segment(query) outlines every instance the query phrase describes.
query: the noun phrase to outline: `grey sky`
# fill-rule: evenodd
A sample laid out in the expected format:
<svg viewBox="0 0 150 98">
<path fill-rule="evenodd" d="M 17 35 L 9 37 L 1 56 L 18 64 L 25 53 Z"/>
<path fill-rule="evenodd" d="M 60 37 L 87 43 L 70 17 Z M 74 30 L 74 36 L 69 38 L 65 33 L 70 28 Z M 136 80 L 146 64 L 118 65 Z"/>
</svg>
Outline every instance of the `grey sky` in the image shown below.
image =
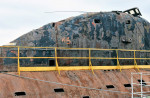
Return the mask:
<svg viewBox="0 0 150 98">
<path fill-rule="evenodd" d="M 20 36 L 34 29 L 36 29 L 46 24 L 51 22 L 55 22 L 72 16 L 80 15 L 81 13 L 45 13 L 43 12 L 60 11 L 85 11 L 94 12 L 107 11 L 118 10 L 122 11 L 130 8 L 137 7 L 139 8 L 143 16 L 142 17 L 149 21 L 150 21 L 150 0 L 1 0 L 0 3 L 0 45 L 6 44 Z"/>
</svg>

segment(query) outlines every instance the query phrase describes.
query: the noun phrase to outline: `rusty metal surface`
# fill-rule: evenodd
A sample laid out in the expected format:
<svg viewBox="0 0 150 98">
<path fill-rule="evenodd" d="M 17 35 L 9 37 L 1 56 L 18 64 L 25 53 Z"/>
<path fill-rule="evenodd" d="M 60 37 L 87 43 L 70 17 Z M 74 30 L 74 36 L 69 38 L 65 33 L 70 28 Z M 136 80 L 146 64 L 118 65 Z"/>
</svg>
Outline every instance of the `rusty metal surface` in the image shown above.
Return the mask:
<svg viewBox="0 0 150 98">
<path fill-rule="evenodd" d="M 11 42 L 16 43 L 17 46 L 28 46 L 49 47 L 65 47 L 86 48 L 90 48 L 119 49 L 126 49 L 149 50 L 150 48 L 150 38 L 149 40 L 150 34 L 150 26 L 149 22 L 142 18 L 138 16 L 133 16 L 133 15 L 122 12 L 118 12 L 112 11 L 114 12 L 109 12 L 89 13 L 83 14 L 78 16 L 69 18 L 55 23 L 50 23 L 40 28 L 34 30 L 20 37 L 13 41 Z M 57 60 L 60 64 L 60 66 L 70 65 L 75 66 L 84 66 L 88 65 L 88 60 Z M 79 57 L 87 56 L 87 51 L 58 51 L 58 55 L 61 56 L 81 56 Z M 93 60 L 94 65 L 100 65 L 98 64 L 107 65 L 116 65 L 116 60 Z M 103 51 L 103 53 L 99 53 L 96 51 L 92 53 L 95 56 L 101 56 L 99 55 L 115 57 L 116 55 L 117 54 L 113 51 L 111 52 Z M 35 51 L 34 53 L 33 51 L 33 56 L 46 56 L 45 51 Z M 35 60 L 33 61 L 35 64 L 45 62 L 43 63 L 48 63 L 45 61 L 41 59 L 42 60 Z M 30 55 L 31 53 L 26 51 L 22 51 L 20 55 Z M 46 52 L 50 55 L 49 56 L 53 55 L 53 52 L 48 51 Z M 122 55 L 126 57 L 127 56 L 131 57 L 131 55 L 123 54 Z M 132 62 L 134 61 L 126 61 L 122 62 L 125 63 Z M 30 60 L 25 60 L 22 62 L 30 62 Z M 144 64 L 148 62 L 144 61 Z M 9 54 L 8 52 L 5 54 Z M 150 62 L 149 60 L 148 63 Z"/>
<path fill-rule="evenodd" d="M 18 46 L 38 46 L 45 47 L 43 46 L 73 47 L 102 48 L 108 48 L 113 49 L 111 48 L 132 49 L 149 49 L 149 39 L 150 33 L 149 35 L 150 30 L 150 26 L 149 22 L 144 19 L 140 17 L 134 17 L 133 15 L 120 12 L 120 14 L 118 14 L 114 12 L 101 12 L 97 13 L 89 13 L 67 19 L 59 22 L 47 24 L 40 28 L 32 31 L 18 38 L 14 41 Z M 94 21 L 99 20 L 96 22 Z"/>
<path fill-rule="evenodd" d="M 88 13 L 75 17 L 70 18 L 54 23 L 50 23 L 38 29 L 32 31 L 18 38 L 12 42 L 19 46 L 27 46 L 50 47 L 64 47 L 87 48 L 122 49 L 127 49 L 150 50 L 150 26 L 149 22 L 142 18 L 138 16 L 136 17 L 132 15 L 121 12 L 100 12 L 98 13 Z M 26 79 L 16 77 L 0 73 L 0 98 L 15 98 L 14 93 L 16 92 L 25 91 L 27 95 L 25 96 L 21 96 L 21 98 L 81 98 L 84 96 L 90 96 L 90 98 L 130 98 L 131 94 L 124 94 L 109 92 L 90 90 L 53 84 Z M 22 76 L 39 79 L 41 80 L 52 81 L 68 84 L 80 86 L 84 86 L 92 88 L 103 89 L 107 90 L 106 85 L 114 85 L 114 88 L 108 90 L 127 92 L 131 93 L 131 88 L 125 88 L 123 84 L 130 84 L 131 72 L 137 72 L 134 69 L 130 70 L 123 70 L 121 72 L 114 70 L 112 71 L 94 70 L 94 76 L 91 71 L 61 71 L 60 76 L 57 71 L 45 72 L 22 72 L 21 75 Z M 31 51 L 21 50 L 20 55 L 23 56 L 44 56 L 48 54 L 49 56 L 53 55 L 53 52 L 47 51 Z M 75 66 L 89 65 L 87 60 L 83 61 L 83 60 L 78 61 L 72 60 L 62 61 L 58 60 L 60 65 L 70 65 Z M 0 64 L 8 65 L 10 66 L 0 66 L 1 69 L 11 70 L 16 68 L 13 66 L 18 60 L 4 59 L 0 59 Z M 81 57 L 83 56 L 87 56 L 87 51 L 80 52 L 74 51 L 69 52 L 59 51 L 58 54 L 60 56 L 77 56 Z M 17 56 L 14 49 L 0 49 L 0 55 L 9 57 L 13 56 Z M 116 52 L 106 52 L 100 53 L 96 52 L 92 55 L 97 56 L 101 55 L 106 56 L 116 56 Z M 34 62 L 36 66 L 37 64 L 42 64 L 43 60 L 36 60 L 31 59 L 19 61 L 22 62 L 27 62 L 25 63 L 35 61 L 29 65 L 32 65 Z M 96 64 L 103 64 L 105 65 L 110 64 L 115 65 L 117 61 L 102 61 L 104 62 L 96 61 L 92 61 Z M 59 93 L 55 93 L 54 90 L 56 88 L 63 88 L 65 92 Z M 150 81 L 149 77 L 143 77 L 145 82 Z M 122 56 L 131 57 L 131 54 L 126 54 L 122 53 Z M 140 88 L 136 87 L 135 90 L 140 92 Z M 135 81 L 139 82 L 136 80 L 140 77 L 135 77 Z M 9 72 L 12 74 L 18 74 L 13 72 Z M 149 91 L 149 88 L 143 89 Z M 127 64 L 128 60 L 127 62 L 121 62 Z M 140 70 L 146 72 L 148 71 L 142 70 Z"/>
<path fill-rule="evenodd" d="M 111 92 L 103 91 L 90 90 L 86 89 L 60 85 L 56 84 L 52 84 L 43 82 L 39 82 L 39 81 L 21 78 L 8 75 L 1 73 L 0 76 L 0 97 L 3 98 L 81 98 L 84 96 L 90 96 L 90 98 L 111 98 L 109 97 L 116 98 L 130 98 L 131 94 L 124 94 Z M 131 87 L 124 87 L 124 84 L 130 84 L 131 82 L 131 72 L 136 72 L 136 70 L 133 69 L 129 70 L 122 70 L 122 72 L 116 71 L 118 70 L 110 71 L 94 70 L 95 74 L 92 74 L 92 72 L 87 70 L 85 71 L 61 71 L 61 73 L 59 76 L 58 72 L 53 71 L 49 72 L 23 72 L 22 71 L 21 76 L 33 78 L 48 81 L 52 81 L 67 84 L 87 87 L 99 89 L 110 90 L 116 91 L 127 92 L 131 93 Z M 26 92 L 26 96 L 21 96 L 19 97 L 14 95 L 15 92 L 20 92 L 22 91 Z M 58 93 L 54 92 L 55 87 L 56 88 L 63 88 L 65 92 Z M 144 76 L 143 79 L 146 82 L 150 81 L 149 77 Z M 106 85 L 114 85 L 115 88 L 111 88 L 111 89 L 106 88 Z M 136 81 L 141 78 L 139 77 L 134 77 L 134 81 L 138 83 L 140 82 Z M 139 86 L 134 88 L 135 91 L 140 91 L 140 90 Z M 148 71 L 142 70 L 139 71 L 143 72 L 147 72 Z M 18 73 L 12 72 L 9 73 L 12 74 L 16 74 Z M 149 91 L 150 89 L 148 88 L 143 89 Z"/>
</svg>

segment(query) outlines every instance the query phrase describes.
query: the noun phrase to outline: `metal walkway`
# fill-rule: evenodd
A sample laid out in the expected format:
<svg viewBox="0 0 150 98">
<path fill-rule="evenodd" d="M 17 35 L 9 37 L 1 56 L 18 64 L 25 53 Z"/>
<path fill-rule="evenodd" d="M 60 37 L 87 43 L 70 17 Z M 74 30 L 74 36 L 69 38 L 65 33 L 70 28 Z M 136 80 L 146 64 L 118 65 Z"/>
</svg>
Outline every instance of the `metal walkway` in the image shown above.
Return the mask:
<svg viewBox="0 0 150 98">
<path fill-rule="evenodd" d="M 57 47 L 32 47 L 16 46 L 0 46 L 0 48 L 16 48 L 17 50 L 17 57 L 0 57 L 0 58 L 4 58 L 17 59 L 18 61 L 18 70 L 19 76 L 21 71 L 51 71 L 56 70 L 60 73 L 61 70 L 91 70 L 94 74 L 94 70 L 99 70 L 97 69 L 102 70 L 119 69 L 121 72 L 121 69 L 130 69 L 135 68 L 139 70 L 141 68 L 150 68 L 150 65 L 137 65 L 136 59 L 137 60 L 150 60 L 150 58 L 136 58 L 136 52 L 149 52 L 150 54 L 150 50 L 135 50 L 119 49 L 107 49 L 91 48 L 73 48 Z M 52 67 L 21 67 L 20 64 L 20 59 L 55 59 L 56 66 Z M 54 51 L 55 51 L 55 56 L 53 57 L 20 57 L 20 49 L 24 49 L 22 48 L 26 49 L 24 48 L 33 49 L 50 49 Z M 58 61 L 58 59 L 88 59 L 89 61 L 89 66 L 59 66 Z M 89 52 L 88 57 L 60 57 L 57 55 L 57 51 L 60 50 L 85 50 Z M 94 59 L 104 59 L 108 60 L 109 59 L 114 60 L 112 59 L 117 60 L 117 66 L 93 66 L 91 60 L 93 60 Z M 96 51 L 94 50 L 99 51 L 116 51 L 116 57 L 91 57 L 91 51 Z M 120 58 L 119 56 L 119 52 L 117 51 L 125 51 L 132 52 L 134 53 L 133 57 L 129 58 Z M 134 65 L 120 65 L 119 59 L 120 60 L 134 60 Z"/>
</svg>

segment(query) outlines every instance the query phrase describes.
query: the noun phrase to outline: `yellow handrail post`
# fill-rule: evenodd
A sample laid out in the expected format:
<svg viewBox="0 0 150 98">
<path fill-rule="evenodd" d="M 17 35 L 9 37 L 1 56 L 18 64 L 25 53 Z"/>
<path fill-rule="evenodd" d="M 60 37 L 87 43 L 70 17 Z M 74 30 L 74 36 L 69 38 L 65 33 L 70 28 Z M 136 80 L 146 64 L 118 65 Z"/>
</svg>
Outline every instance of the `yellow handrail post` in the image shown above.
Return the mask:
<svg viewBox="0 0 150 98">
<path fill-rule="evenodd" d="M 18 61 L 17 68 L 17 74 L 21 75 L 21 71 L 50 71 L 54 70 L 59 72 L 59 75 L 61 70 L 90 70 L 94 75 L 94 70 L 114 69 L 120 69 L 118 70 L 122 71 L 122 69 L 134 69 L 132 68 L 138 69 L 139 72 L 140 70 L 140 68 L 150 68 L 150 66 L 144 65 L 138 65 L 136 60 L 150 60 L 150 58 L 146 57 L 144 58 L 136 57 L 136 53 L 137 51 L 144 52 L 149 52 L 150 54 L 150 50 L 135 50 L 119 49 L 106 49 L 90 48 L 73 48 L 57 47 L 31 47 L 15 46 L 0 46 L 1 47 L 12 48 L 16 48 L 10 52 L 17 54 L 16 49 L 18 49 L 18 56 L 12 57 L 0 57 L 2 59 L 16 59 Z M 20 59 L 54 59 L 55 61 L 55 65 L 57 66 L 51 67 L 21 67 L 20 64 Z M 34 56 L 28 57 L 20 57 L 20 52 L 22 48 L 31 48 L 35 50 L 44 50 L 42 49 L 46 48 L 46 50 L 51 50 L 55 51 L 55 56 L 51 57 L 52 56 L 48 57 L 47 56 L 43 57 L 32 57 Z M 59 57 L 57 54 L 58 51 L 56 50 L 85 50 L 89 52 L 89 56 L 83 57 Z M 59 66 L 58 59 L 84 59 L 88 60 L 89 58 L 89 66 Z M 94 59 L 101 59 L 108 60 L 106 59 L 113 60 L 117 60 L 117 66 L 93 66 L 92 64 L 92 60 Z M 116 57 L 92 57 L 91 55 L 92 51 L 96 51 L 94 50 L 101 51 L 101 50 L 108 51 L 116 51 Z M 129 51 L 133 53 L 134 51 L 134 57 L 123 57 L 119 57 L 119 52 L 121 51 Z M 130 65 L 121 66 L 119 60 L 134 60 L 134 64 Z M 133 56 L 133 54 L 131 55 Z"/>
<path fill-rule="evenodd" d="M 20 48 L 18 46 L 18 73 L 20 77 Z"/>
<path fill-rule="evenodd" d="M 117 66 L 119 70 L 120 68 L 120 72 L 122 72 L 121 69 L 118 56 L 118 50 L 116 50 L 117 58 Z"/>
<path fill-rule="evenodd" d="M 137 68 L 139 72 L 139 69 L 135 58 L 136 58 L 135 54 L 135 50 L 134 53 L 134 68 Z"/>
<path fill-rule="evenodd" d="M 57 48 L 55 48 L 55 59 L 56 65 L 56 69 L 60 75 L 60 73 L 58 66 L 57 55 Z"/>
<path fill-rule="evenodd" d="M 93 67 L 92 69 L 91 57 L 91 50 L 89 48 L 89 66 L 92 71 L 93 75 L 94 74 Z"/>
</svg>

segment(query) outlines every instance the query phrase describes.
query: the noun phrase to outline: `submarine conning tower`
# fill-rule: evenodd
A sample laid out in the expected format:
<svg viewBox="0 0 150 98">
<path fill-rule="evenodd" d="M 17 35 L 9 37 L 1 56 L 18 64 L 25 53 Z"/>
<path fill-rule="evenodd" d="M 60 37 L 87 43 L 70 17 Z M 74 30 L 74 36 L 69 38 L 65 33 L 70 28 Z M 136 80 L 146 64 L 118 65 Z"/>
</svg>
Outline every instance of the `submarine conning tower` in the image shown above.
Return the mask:
<svg viewBox="0 0 150 98">
<path fill-rule="evenodd" d="M 119 49 L 142 50 L 149 50 L 150 46 L 150 26 L 149 22 L 144 19 L 140 17 L 141 13 L 138 8 L 133 8 L 125 11 L 102 12 L 86 13 L 81 15 L 56 22 L 50 23 L 32 31 L 18 38 L 12 42 L 17 46 L 40 47 L 42 48 L 37 50 L 38 49 L 32 50 L 27 48 L 22 50 L 20 48 L 20 56 L 25 57 L 51 57 L 56 55 L 54 50 L 52 51 L 41 47 L 55 47 L 78 48 L 87 48 L 110 49 Z M 119 51 L 117 56 L 116 50 L 110 51 L 91 51 L 91 57 L 120 57 L 124 57 L 128 58 L 134 56 L 134 52 L 129 51 L 127 54 L 127 52 Z M 57 57 L 89 57 L 89 51 L 77 50 L 57 50 Z M 56 62 L 55 59 L 32 59 L 23 59 L 19 62 L 27 66 L 42 64 L 51 65 L 55 65 Z M 72 59 L 65 59 L 63 60 L 58 60 L 58 62 L 61 66 L 65 66 L 69 65 L 74 66 L 86 66 L 90 64 L 88 59 L 81 60 L 77 59 L 70 60 Z M 103 65 L 101 66 L 108 65 L 117 65 L 117 59 L 112 59 L 106 60 L 105 58 L 100 60 L 91 60 L 92 64 L 96 66 Z M 17 56 L 16 52 L 12 51 L 5 51 L 5 55 L 10 57 Z M 131 60 L 120 60 L 121 64 L 129 64 L 133 65 L 134 62 L 132 58 Z M 17 60 L 11 60 L 6 58 L 2 61 L 6 64 L 17 63 Z M 141 64 L 149 64 L 149 61 L 140 60 L 136 62 L 138 62 Z M 137 58 L 142 56 L 147 57 L 150 55 L 148 54 L 144 54 L 137 53 Z"/>
</svg>

